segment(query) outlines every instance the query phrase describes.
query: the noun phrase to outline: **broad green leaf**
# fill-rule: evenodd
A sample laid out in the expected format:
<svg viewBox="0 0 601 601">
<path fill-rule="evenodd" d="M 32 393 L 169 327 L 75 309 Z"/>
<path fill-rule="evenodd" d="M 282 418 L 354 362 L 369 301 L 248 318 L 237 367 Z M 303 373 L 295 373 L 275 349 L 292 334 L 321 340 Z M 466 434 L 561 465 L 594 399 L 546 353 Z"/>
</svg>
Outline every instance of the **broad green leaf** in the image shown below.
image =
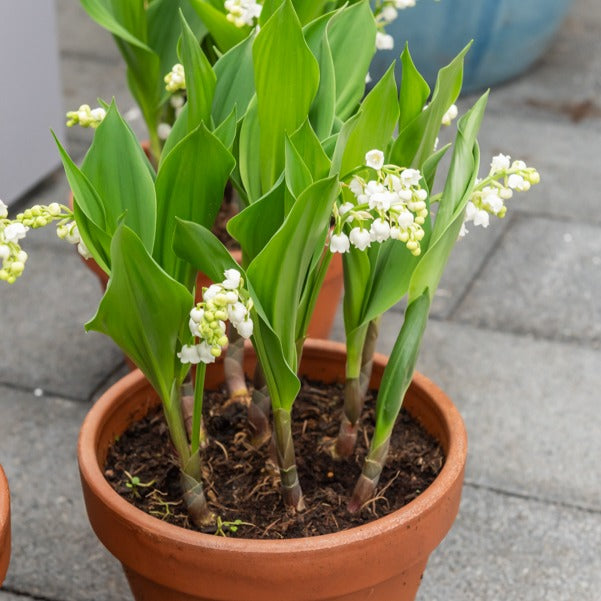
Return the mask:
<svg viewBox="0 0 601 601">
<path fill-rule="evenodd" d="M 160 105 L 164 90 L 160 67 L 159 57 L 152 50 L 146 51 L 130 44 L 119 37 L 115 37 L 115 41 L 122 55 L 127 66 L 126 78 L 130 91 L 138 104 L 148 128 L 151 139 L 156 136 L 160 109 Z"/>
<path fill-rule="evenodd" d="M 224 119 L 214 131 L 214 134 L 231 153 L 237 132 L 237 113 L 236 106 L 234 106 L 229 116 Z"/>
<path fill-rule="evenodd" d="M 188 133 L 188 108 L 187 104 L 184 104 L 179 114 L 174 123 L 170 133 L 163 147 L 161 154 L 159 165 L 162 163 L 171 151 Z"/>
<path fill-rule="evenodd" d="M 376 409 L 376 426 L 373 437 L 371 449 L 377 448 L 388 440 L 400 411 L 407 390 L 411 382 L 419 353 L 421 342 L 427 323 L 430 306 L 430 297 L 426 289 L 423 294 L 408 305 L 401 330 L 397 338 L 383 375 L 378 394 Z"/>
<path fill-rule="evenodd" d="M 426 252 L 414 271 L 411 280 L 409 290 L 409 303 L 428 290 L 431 297 L 435 293 L 448 259 L 457 239 L 463 220 L 464 210 L 472 191 L 479 168 L 479 151 L 476 138 L 486 104 L 487 94 L 484 94 L 471 110 L 462 117 L 458 125 L 458 132 L 448 177 L 440 202 L 430 243 Z"/>
<path fill-rule="evenodd" d="M 106 230 L 107 226 L 105 212 L 102 201 L 95 189 L 88 179 L 74 163 L 53 132 L 51 132 L 59 150 L 67 179 L 74 196 L 74 213 L 82 239 L 103 271 L 110 274 L 110 237 Z"/>
<path fill-rule="evenodd" d="M 227 20 L 225 13 L 223 12 L 206 0 L 188 0 L 214 39 L 220 51 L 224 53 L 238 44 L 249 34 L 249 28 L 239 28 Z"/>
<path fill-rule="evenodd" d="M 115 231 L 119 221 L 124 217 L 124 223 L 138 235 L 148 251 L 152 250 L 154 240 L 156 221 L 156 202 L 153 179 L 149 171 L 146 156 L 134 134 L 122 118 L 113 100 L 103 121 L 97 129 L 91 146 L 82 164 L 81 169 L 97 192 L 102 202 L 106 217 L 105 231 L 110 234 Z"/>
<path fill-rule="evenodd" d="M 156 183 L 157 207 L 157 220 L 159 224 L 153 257 L 167 273 L 191 289 L 194 284 L 195 276 L 176 255 L 172 247 L 176 217 L 201 224 L 208 228 L 212 227 L 221 206 L 226 182 L 234 166 L 234 159 L 219 139 L 202 124 L 175 147 L 161 164 Z"/>
<path fill-rule="evenodd" d="M 293 0 L 295 10 L 302 24 L 306 24 L 322 15 L 330 3 L 329 0 Z"/>
<path fill-rule="evenodd" d="M 263 6 L 259 20 L 259 24 L 261 28 L 262 28 L 273 14 L 280 8 L 284 1 L 285 0 L 263 0 Z"/>
<path fill-rule="evenodd" d="M 145 36 L 137 37 L 142 32 L 134 30 L 130 31 L 127 26 L 132 24 L 130 23 L 125 24 L 119 20 L 122 15 L 115 14 L 114 9 L 119 7 L 119 4 L 115 5 L 111 0 L 79 0 L 82 6 L 88 14 L 90 18 L 113 34 L 121 38 L 127 42 L 143 50 L 150 51 L 150 49 L 145 42 Z M 132 5 L 139 10 L 140 3 L 136 0 Z"/>
<path fill-rule="evenodd" d="M 152 259 L 135 233 L 122 224 L 114 234 L 111 246 L 112 270 L 107 289 L 94 318 L 86 325 L 86 329 L 98 331 L 110 336 L 121 349 L 131 358 L 147 377 L 165 404 L 170 402 L 170 392 L 176 377 L 180 372 L 176 356 L 181 335 L 187 325 L 188 315 L 194 301 L 191 293 L 165 273 Z"/>
<path fill-rule="evenodd" d="M 326 178 L 330 174 L 331 163 L 309 121 L 307 119 L 300 128 L 291 135 L 290 140 L 302 158 L 315 180 Z"/>
<path fill-rule="evenodd" d="M 422 167 L 422 175 L 426 183 L 427 189 L 432 190 L 438 166 L 441 160 L 451 146 L 451 142 L 432 154 L 424 163 Z"/>
<path fill-rule="evenodd" d="M 405 126 L 421 113 L 426 103 L 430 93 L 430 89 L 427 83 L 416 68 L 413 62 L 409 50 L 407 43 L 401 56 L 402 68 L 402 74 L 399 97 L 400 112 L 399 125 L 399 131 L 403 130 Z"/>
<path fill-rule="evenodd" d="M 371 264 L 368 254 L 351 246 L 350 252 L 343 254 L 344 284 L 343 311 L 345 331 L 348 337 L 352 331 L 361 325 L 362 319 L 362 311 L 365 301 L 366 295 L 369 291 L 368 287 L 371 275 Z"/>
<path fill-rule="evenodd" d="M 300 23 L 289 0 L 284 0 L 283 4 L 271 17 L 256 37 L 253 47 L 253 53 L 259 124 L 260 128 L 260 157 L 261 189 L 265 191 L 270 190 L 284 168 L 285 136 L 294 132 L 306 119 L 313 99 L 317 91 L 319 80 L 319 71 L 317 62 L 304 40 Z"/>
<path fill-rule="evenodd" d="M 285 149 L 285 178 L 287 187 L 295 199 L 307 188 L 313 183 L 312 174 L 304 162 L 300 154 L 290 141 L 286 136 Z"/>
<path fill-rule="evenodd" d="M 315 183 L 301 194 L 281 227 L 264 248 L 248 267 L 247 274 L 266 314 L 268 322 L 281 341 L 285 358 L 291 369 L 296 370 L 295 326 L 303 285 L 314 254 L 322 239 L 324 227 L 329 223 L 333 204 L 339 192 L 339 184 L 336 176 Z"/>
<path fill-rule="evenodd" d="M 170 95 L 164 88 L 163 78 L 172 68 L 174 64 L 178 63 L 177 46 L 181 31 L 180 10 L 193 32 L 196 39 L 201 39 L 207 34 L 207 29 L 192 8 L 188 0 L 153 0 L 148 6 L 146 13 L 148 25 L 148 44 L 154 51 L 160 59 L 160 82 L 164 100 Z"/>
<path fill-rule="evenodd" d="M 340 172 L 342 177 L 357 167 L 365 163 L 365 154 L 372 149 L 384 150 L 391 138 L 397 123 L 399 112 L 396 86 L 394 76 L 394 62 L 379 82 L 371 91 L 362 103 L 358 118 L 349 134 L 343 153 Z"/>
<path fill-rule="evenodd" d="M 319 63 L 320 80 L 318 90 L 310 109 L 309 118 L 321 140 L 330 135 L 334 123 L 336 107 L 336 77 L 333 58 L 327 35 L 327 26 L 334 13 L 329 13 L 307 25 L 303 30 L 307 44 Z"/>
<path fill-rule="evenodd" d="M 228 250 L 210 230 L 199 224 L 176 218 L 175 232 L 173 246 L 174 250 L 178 257 L 188 262 L 196 270 L 203 273 L 213 282 L 221 282 L 224 278 L 224 272 L 229 269 L 237 269 L 244 275 L 243 269 L 238 265 Z"/>
<path fill-rule="evenodd" d="M 473 180 L 477 175 L 479 164 L 474 162 L 473 149 L 481 124 L 488 99 L 488 90 L 459 121 L 457 127 L 457 134 L 448 174 L 437 214 L 434 230 L 434 236 L 444 229 L 449 219 L 456 213 L 458 208 L 464 209 L 463 197 L 466 191 L 472 188 Z"/>
<path fill-rule="evenodd" d="M 391 161 L 396 165 L 421 169 L 423 164 L 432 153 L 437 138 L 441 127 L 442 118 L 445 113 L 458 97 L 462 87 L 464 57 L 471 44 L 463 49 L 451 63 L 439 71 L 432 99 L 427 108 L 422 111 L 401 130 L 391 150 Z"/>
<path fill-rule="evenodd" d="M 258 109 L 255 95 L 249 106 L 241 126 L 239 139 L 238 152 L 238 165 L 241 181 L 248 196 L 248 201 L 251 203 L 257 200 L 262 196 L 261 191 L 261 164 L 260 153 Z"/>
<path fill-rule="evenodd" d="M 364 94 L 365 86 L 365 80 L 375 49 L 376 24 L 368 1 L 364 0 L 348 7 L 339 12 L 332 20 L 328 28 L 328 38 L 333 58 L 336 80 L 336 115 L 345 121 L 352 114 Z"/>
<path fill-rule="evenodd" d="M 221 123 L 231 112 L 233 108 L 237 106 L 237 114 L 242 119 L 255 93 L 254 76 L 252 57 L 252 46 L 255 37 L 252 35 L 220 57 L 213 67 L 217 80 L 213 102 L 212 114 L 216 124 Z"/>
<path fill-rule="evenodd" d="M 285 183 L 283 177 L 267 194 L 247 207 L 228 221 L 227 229 L 231 236 L 239 242 L 244 251 L 246 257 L 251 261 L 258 255 L 282 224 L 285 217 Z"/>
<path fill-rule="evenodd" d="M 323 141 L 324 150 L 329 158 L 331 155 L 331 165 L 330 174 L 340 173 L 343 158 L 349 138 L 361 116 L 361 110 L 346 121 L 338 134 L 335 134 Z"/>
<path fill-rule="evenodd" d="M 188 112 L 188 128 L 190 132 L 203 122 L 210 127 L 211 121 L 211 113 L 216 83 L 216 77 L 210 64 L 191 29 L 181 14 L 182 36 L 181 52 L 183 65 L 185 70 Z"/>
</svg>

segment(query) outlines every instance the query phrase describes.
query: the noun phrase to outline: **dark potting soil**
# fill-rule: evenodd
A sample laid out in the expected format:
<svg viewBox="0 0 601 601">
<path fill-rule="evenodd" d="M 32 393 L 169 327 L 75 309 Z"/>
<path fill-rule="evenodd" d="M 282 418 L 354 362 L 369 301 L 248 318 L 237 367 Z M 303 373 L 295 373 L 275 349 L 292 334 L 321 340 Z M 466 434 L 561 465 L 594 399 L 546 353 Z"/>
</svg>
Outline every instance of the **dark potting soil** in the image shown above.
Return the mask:
<svg viewBox="0 0 601 601">
<path fill-rule="evenodd" d="M 343 387 L 305 381 L 293 411 L 293 429 L 300 479 L 307 507 L 303 513 L 294 515 L 287 512 L 281 500 L 278 471 L 270 458 L 269 443 L 257 450 L 250 444 L 246 422 L 246 406 L 228 400 L 226 391 L 205 393 L 205 422 L 209 443 L 203 454 L 205 492 L 219 525 L 207 532 L 242 538 L 294 538 L 330 533 L 360 525 L 387 514 L 407 504 L 430 485 L 442 468 L 445 459 L 441 446 L 403 409 L 393 433 L 389 458 L 382 474 L 376 497 L 357 514 L 351 514 L 345 509 L 366 453 L 366 443 L 373 431 L 375 399 L 373 392 L 368 393 L 355 456 L 347 460 L 334 460 L 328 451 L 338 431 L 338 420 L 343 397 Z M 124 433 L 109 450 L 105 466 L 105 476 L 114 489 L 123 497 L 144 511 L 181 527 L 196 529 L 188 520 L 181 498 L 179 476 L 162 411 L 159 407 Z M 135 484 L 128 474 L 138 480 Z"/>
</svg>

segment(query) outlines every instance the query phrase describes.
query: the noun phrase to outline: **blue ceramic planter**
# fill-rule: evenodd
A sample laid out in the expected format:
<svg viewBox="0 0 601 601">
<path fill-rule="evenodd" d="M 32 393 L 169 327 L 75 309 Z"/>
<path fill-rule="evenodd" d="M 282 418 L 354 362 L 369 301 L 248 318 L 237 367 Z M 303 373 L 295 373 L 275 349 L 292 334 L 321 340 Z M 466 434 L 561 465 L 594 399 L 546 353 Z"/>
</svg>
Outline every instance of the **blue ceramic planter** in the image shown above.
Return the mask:
<svg viewBox="0 0 601 601">
<path fill-rule="evenodd" d="M 387 32 L 395 37 L 395 49 L 391 51 L 378 51 L 372 65 L 371 73 L 374 80 L 378 80 L 393 60 L 398 57 L 406 40 L 417 67 L 431 85 L 434 83 L 438 69 L 446 64 L 473 38 L 474 43 L 466 59 L 463 91 L 474 91 L 494 85 L 521 73 L 536 61 L 549 45 L 571 4 L 571 0 L 440 0 L 418 0 L 416 7 L 400 11 L 398 19 L 387 27 Z M 397 65 L 397 76 L 401 75 Z"/>
</svg>

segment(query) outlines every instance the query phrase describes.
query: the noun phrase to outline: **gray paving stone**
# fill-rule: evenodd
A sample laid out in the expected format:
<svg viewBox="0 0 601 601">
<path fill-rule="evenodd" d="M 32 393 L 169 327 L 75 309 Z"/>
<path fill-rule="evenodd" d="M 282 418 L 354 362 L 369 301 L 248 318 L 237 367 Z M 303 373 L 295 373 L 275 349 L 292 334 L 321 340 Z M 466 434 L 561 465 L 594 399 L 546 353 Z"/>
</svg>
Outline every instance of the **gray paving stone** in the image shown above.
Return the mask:
<svg viewBox="0 0 601 601">
<path fill-rule="evenodd" d="M 94 315 L 101 296 L 101 291 L 95 276 L 83 267 L 79 258 L 71 247 L 57 248 L 55 242 L 36 241 L 33 232 L 25 247 L 30 255 L 25 273 L 13 286 L 4 285 L 0 290 L 0 326 L 3 342 L 0 346 L 0 382 L 31 389 L 39 387 L 46 391 L 78 399 L 88 399 L 105 378 L 122 360 L 122 355 L 109 339 L 95 332 L 86 333 L 82 325 Z"/>
<path fill-rule="evenodd" d="M 468 478 L 476 484 L 555 501 L 601 510 L 597 464 L 601 451 L 601 415 L 598 402 L 601 385 L 601 352 L 568 344 L 543 341 L 477 329 L 472 327 L 431 320 L 426 331 L 417 368 L 438 384 L 456 404 L 465 420 L 469 441 Z M 380 352 L 390 353 L 401 322 L 393 313 L 384 316 L 379 345 Z"/>
<path fill-rule="evenodd" d="M 33 598 L 25 594 L 17 593 L 19 594 L 14 594 L 8 591 L 0 590 L 0 601 L 37 601 Z M 60 600 L 55 600 L 58 601 Z"/>
<path fill-rule="evenodd" d="M 601 227 L 584 223 L 558 221 L 520 216 L 504 238 L 499 248 L 454 314 L 452 319 L 498 330 L 533 334 L 539 337 L 563 340 L 578 340 L 597 347 L 601 344 L 601 306 L 598 300 L 601 290 Z"/>
<path fill-rule="evenodd" d="M 464 487 L 464 495 L 458 519 L 448 536 L 430 558 L 416 601 L 598 601 L 601 588 L 601 556 L 598 551 L 601 540 L 601 514 L 583 511 L 521 499 L 469 487 Z"/>
<path fill-rule="evenodd" d="M 8 589 L 50 599 L 77 601 L 123 601 L 131 599 L 119 566 L 102 547 L 89 527 L 83 504 L 76 459 L 76 446 L 78 431 L 89 405 L 52 397 L 37 398 L 33 395 L 1 386 L 0 392 L 0 457 L 11 487 L 13 547 L 11 564 L 5 585 Z"/>
<path fill-rule="evenodd" d="M 90 19 L 77 0 L 57 0 L 56 4 L 57 10 L 57 20 L 60 52 L 64 55 L 72 55 L 85 56 L 88 60 L 120 62 L 121 57 L 111 35 L 105 30 Z"/>
</svg>

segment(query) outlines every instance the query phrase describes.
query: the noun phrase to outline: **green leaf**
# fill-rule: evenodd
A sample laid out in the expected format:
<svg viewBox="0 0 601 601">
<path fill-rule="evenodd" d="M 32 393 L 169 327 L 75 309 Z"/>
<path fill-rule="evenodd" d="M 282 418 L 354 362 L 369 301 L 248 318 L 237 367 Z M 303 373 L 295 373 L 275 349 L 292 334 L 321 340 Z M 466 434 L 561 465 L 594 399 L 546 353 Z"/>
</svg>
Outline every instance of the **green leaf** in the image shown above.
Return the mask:
<svg viewBox="0 0 601 601">
<path fill-rule="evenodd" d="M 426 183 L 427 189 L 432 190 L 434 181 L 439 163 L 451 146 L 451 142 L 432 154 L 424 163 L 422 167 L 422 175 Z"/>
<path fill-rule="evenodd" d="M 174 123 L 170 133 L 163 147 L 161 154 L 159 165 L 162 163 L 171 151 L 188 133 L 188 106 L 186 102 L 183 106 L 179 114 Z"/>
<path fill-rule="evenodd" d="M 334 123 L 336 107 L 336 78 L 333 58 L 327 35 L 327 26 L 334 13 L 329 13 L 306 26 L 303 31 L 308 45 L 319 64 L 320 80 L 318 90 L 310 109 L 309 118 L 321 140 L 330 135 Z"/>
<path fill-rule="evenodd" d="M 394 76 L 394 62 L 379 82 L 371 91 L 362 103 L 358 118 L 348 136 L 342 157 L 340 174 L 344 177 L 347 173 L 364 164 L 366 153 L 372 149 L 386 149 L 397 123 L 399 112 L 396 86 Z"/>
<path fill-rule="evenodd" d="M 430 297 L 427 290 L 408 305 L 402 327 L 394 346 L 383 375 L 378 394 L 376 409 L 376 426 L 373 437 L 371 448 L 377 448 L 388 440 L 400 411 L 407 390 L 410 385 L 419 353 L 421 342 L 427 323 L 430 305 Z"/>
<path fill-rule="evenodd" d="M 167 273 L 191 289 L 196 277 L 176 255 L 172 247 L 176 217 L 201 224 L 208 228 L 212 227 L 223 201 L 223 196 L 228 177 L 234 166 L 234 159 L 219 139 L 202 124 L 175 147 L 161 164 L 156 183 L 159 226 L 153 254 L 154 259 L 160 264 Z M 203 157 L 202 161 L 198 162 L 198 157 Z"/>
<path fill-rule="evenodd" d="M 258 109 L 255 95 L 251 102 L 242 123 L 240 131 L 238 151 L 238 165 L 241 181 L 248 196 L 248 201 L 252 203 L 261 197 L 261 163 L 260 154 Z"/>
<path fill-rule="evenodd" d="M 251 261 L 258 255 L 282 224 L 285 217 L 285 183 L 283 177 L 279 182 L 264 196 L 251 204 L 228 221 L 227 229 L 231 236 L 240 243 L 246 257 Z"/>
<path fill-rule="evenodd" d="M 281 227 L 264 248 L 248 267 L 247 273 L 264 310 L 270 325 L 281 341 L 285 358 L 291 369 L 296 370 L 296 352 L 295 327 L 302 289 L 308 270 L 318 246 L 322 242 L 324 229 L 329 223 L 333 204 L 339 192 L 339 185 L 336 176 L 315 183 L 301 194 Z"/>
<path fill-rule="evenodd" d="M 318 87 L 319 79 L 319 71 L 317 62 L 307 45 L 304 39 L 300 23 L 289 0 L 285 0 L 282 5 L 271 17 L 256 37 L 253 47 L 253 53 L 260 134 L 260 157 L 261 189 L 265 191 L 270 190 L 284 169 L 285 153 L 285 134 L 294 132 L 305 120 Z"/>
<path fill-rule="evenodd" d="M 121 349 L 131 358 L 147 377 L 165 404 L 169 405 L 172 385 L 180 371 L 176 356 L 180 337 L 187 325 L 188 315 L 193 303 L 193 297 L 187 290 L 163 271 L 151 258 L 141 241 L 132 230 L 123 225 L 116 231 L 111 244 L 112 272 L 107 289 L 94 318 L 86 325 L 86 329 L 98 331 L 110 336 Z"/>
<path fill-rule="evenodd" d="M 401 130 L 391 150 L 391 161 L 395 164 L 408 167 L 414 167 L 421 170 L 424 163 L 432 152 L 441 127 L 442 118 L 445 113 L 458 97 L 462 86 L 464 56 L 469 49 L 471 43 L 456 56 L 451 63 L 439 71 L 435 88 L 431 101 L 427 108 L 422 111 Z"/>
<path fill-rule="evenodd" d="M 428 249 L 414 271 L 410 282 L 409 293 L 409 303 L 428 290 L 431 296 L 434 295 L 451 252 L 456 242 L 463 220 L 464 210 L 472 191 L 478 171 L 479 163 L 479 151 L 476 138 L 487 101 L 487 93 L 460 120 L 450 169 L 440 202 L 433 231 Z"/>
<path fill-rule="evenodd" d="M 302 158 L 287 136 L 285 146 L 285 178 L 287 186 L 289 190 L 295 199 L 307 188 L 314 182 L 310 171 L 305 164 Z"/>
<path fill-rule="evenodd" d="M 196 41 L 202 38 L 207 34 L 207 29 L 192 8 L 188 0 L 153 0 L 148 6 L 146 13 L 148 26 L 148 44 L 158 56 L 160 61 L 160 81 L 163 98 L 167 99 L 169 94 L 164 88 L 163 78 L 172 68 L 174 64 L 178 63 L 177 46 L 181 31 L 180 10 L 194 34 Z"/>
<path fill-rule="evenodd" d="M 204 273 L 212 282 L 221 282 L 224 278 L 224 272 L 229 269 L 236 269 L 243 273 L 242 269 L 236 262 L 228 250 L 210 230 L 200 224 L 186 221 L 176 218 L 175 233 L 173 247 L 177 256 L 186 261 L 198 271 Z"/>
<path fill-rule="evenodd" d="M 375 49 L 376 24 L 369 3 L 365 0 L 352 5 L 340 11 L 332 20 L 328 28 L 328 38 L 333 58 L 336 80 L 336 115 L 344 121 L 352 114 L 364 93 L 365 87 L 365 80 Z"/>
<path fill-rule="evenodd" d="M 214 39 L 220 51 L 224 53 L 238 44 L 248 35 L 249 31 L 248 27 L 239 28 L 227 20 L 226 15 L 220 10 L 205 0 L 188 0 Z"/>
<path fill-rule="evenodd" d="M 67 179 L 74 196 L 74 213 L 80 234 L 85 244 L 99 265 L 106 273 L 110 273 L 110 237 L 106 230 L 106 216 L 102 201 L 95 189 L 88 179 L 74 163 L 53 132 L 51 132 L 59 150 Z"/>
<path fill-rule="evenodd" d="M 406 44 L 401 56 L 402 68 L 402 75 L 400 88 L 399 103 L 400 107 L 399 132 L 410 122 L 421 113 L 426 103 L 430 93 L 430 89 L 427 83 L 415 67 L 410 54 L 408 44 Z"/>
<path fill-rule="evenodd" d="M 80 0 L 81 5 L 91 18 L 93 20 L 113 34 L 121 38 L 127 42 L 143 50 L 151 51 L 145 42 L 145 36 L 136 22 L 140 20 L 139 13 L 141 7 L 143 11 L 143 3 L 138 0 L 131 2 L 114 3 L 110 0 Z M 130 6 L 134 9 L 132 17 L 128 18 L 126 13 L 119 11 L 120 5 L 123 10 Z"/>
<path fill-rule="evenodd" d="M 104 230 L 112 235 L 121 219 L 139 236 L 147 250 L 151 252 L 154 242 L 156 219 L 156 202 L 153 179 L 149 171 L 146 156 L 134 134 L 122 118 L 113 100 L 103 121 L 97 129 L 91 146 L 82 164 L 81 169 L 97 192 L 101 200 L 106 217 Z"/>
<path fill-rule="evenodd" d="M 308 168 L 314 180 L 323 179 L 329 176 L 331 166 L 331 162 L 324 150 L 309 120 L 305 120 L 302 126 L 295 132 L 291 135 L 290 140 Z"/>
<path fill-rule="evenodd" d="M 237 106 L 237 113 L 240 118 L 244 116 L 255 93 L 254 76 L 252 57 L 252 45 L 255 37 L 252 35 L 220 57 L 214 66 L 217 82 L 214 96 L 212 114 L 216 124 L 221 123 L 231 112 L 233 108 Z"/>
<path fill-rule="evenodd" d="M 181 51 L 186 80 L 188 112 L 188 128 L 190 132 L 203 122 L 210 127 L 211 113 L 216 83 L 216 77 L 210 64 L 199 44 L 193 32 L 181 13 L 182 37 Z"/>
<path fill-rule="evenodd" d="M 229 116 L 224 119 L 218 127 L 214 130 L 214 134 L 231 153 L 237 132 L 237 113 L 236 106 L 234 106 Z"/>
<path fill-rule="evenodd" d="M 366 296 L 369 292 L 369 285 L 371 274 L 371 265 L 368 253 L 357 249 L 351 246 L 350 252 L 343 254 L 344 289 L 343 306 L 343 311 L 345 331 L 348 338 L 351 333 L 362 324 L 362 311 L 365 301 Z"/>
<path fill-rule="evenodd" d="M 293 0 L 295 10 L 302 24 L 306 24 L 322 15 L 328 6 L 331 0 Z"/>
</svg>

